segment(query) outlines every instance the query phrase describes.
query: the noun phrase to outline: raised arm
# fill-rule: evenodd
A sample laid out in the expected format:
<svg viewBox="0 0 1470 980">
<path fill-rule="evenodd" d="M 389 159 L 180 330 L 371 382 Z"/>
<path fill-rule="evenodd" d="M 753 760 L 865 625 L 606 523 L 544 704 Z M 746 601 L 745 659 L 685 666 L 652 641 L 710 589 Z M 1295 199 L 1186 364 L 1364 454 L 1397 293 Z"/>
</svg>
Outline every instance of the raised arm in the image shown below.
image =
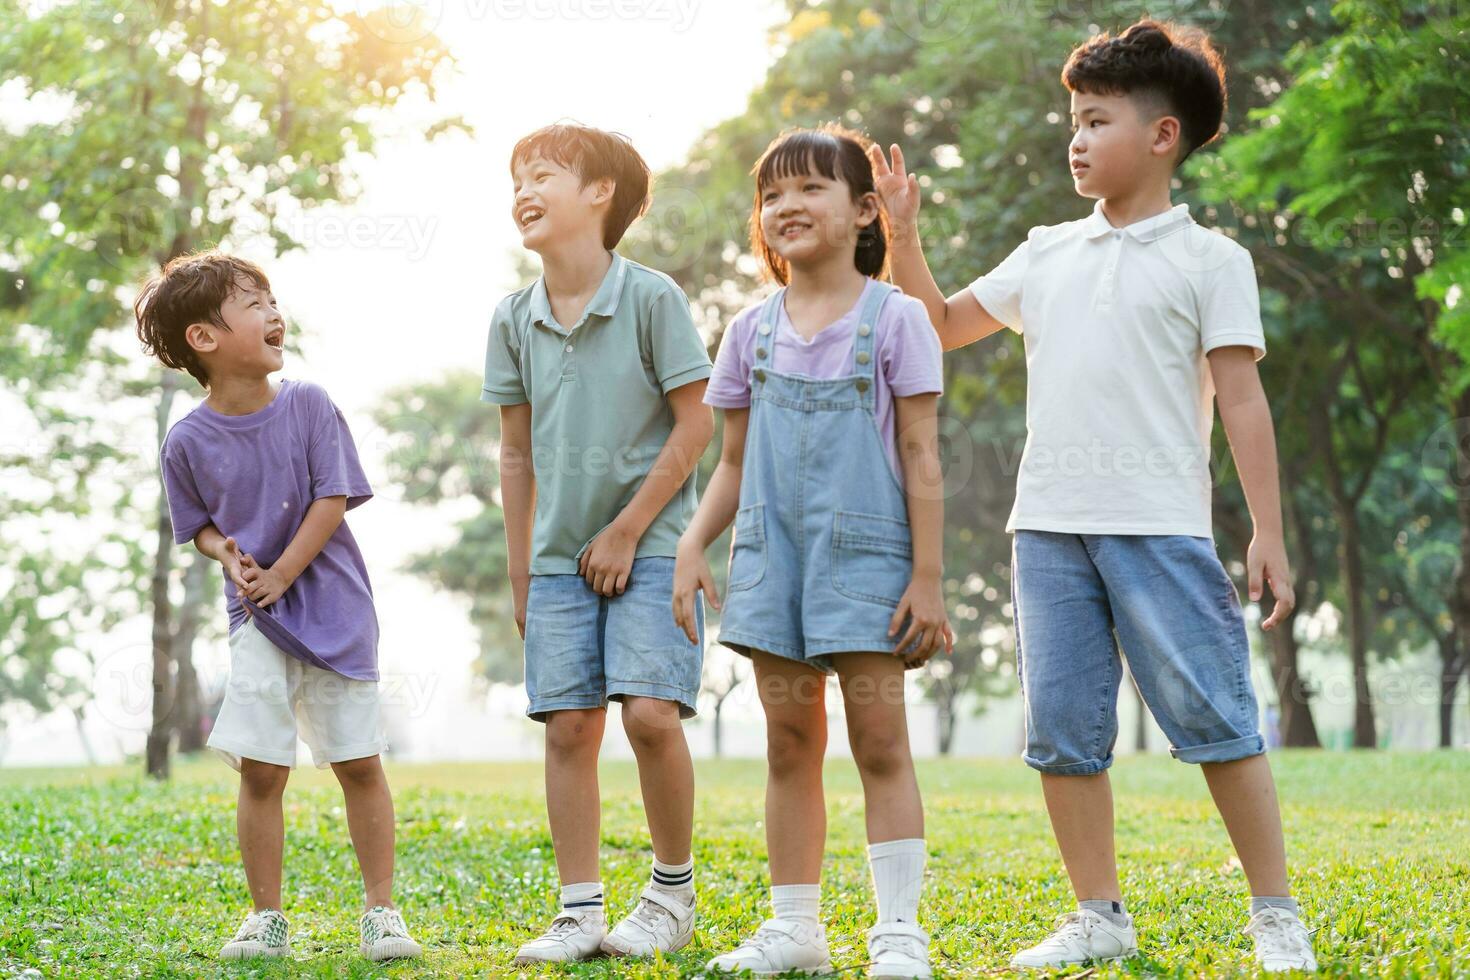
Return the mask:
<svg viewBox="0 0 1470 980">
<path fill-rule="evenodd" d="M 891 272 L 894 283 L 907 294 L 922 301 L 945 352 L 965 346 L 1003 329 L 1004 325 L 988 313 L 967 287 L 946 299 L 934 279 L 923 252 L 918 223 L 921 194 L 916 175 L 906 171 L 903 154 L 897 144 L 892 144 L 892 165 L 876 145 L 869 150 L 878 192 L 888 212 L 892 239 L 889 251 Z"/>
</svg>

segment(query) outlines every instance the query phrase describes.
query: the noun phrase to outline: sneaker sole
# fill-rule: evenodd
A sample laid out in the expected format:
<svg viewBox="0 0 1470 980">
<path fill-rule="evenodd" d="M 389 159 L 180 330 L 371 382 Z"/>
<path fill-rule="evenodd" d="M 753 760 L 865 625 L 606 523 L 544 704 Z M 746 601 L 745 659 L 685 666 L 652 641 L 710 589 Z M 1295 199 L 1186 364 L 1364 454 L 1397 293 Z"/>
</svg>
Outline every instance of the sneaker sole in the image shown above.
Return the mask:
<svg viewBox="0 0 1470 980">
<path fill-rule="evenodd" d="M 783 976 L 788 975 L 811 976 L 825 976 L 834 974 L 835 972 L 830 961 L 813 968 L 769 971 L 757 971 L 745 966 L 735 970 L 729 970 L 710 963 L 706 964 L 705 969 L 718 975 L 725 975 L 736 976 L 748 973 L 754 976 Z"/>
<path fill-rule="evenodd" d="M 403 939 L 383 939 L 374 944 L 360 943 L 360 951 L 363 956 L 371 961 L 380 962 L 385 960 L 415 958 L 422 955 L 422 949 L 415 941 Z"/>
<path fill-rule="evenodd" d="M 604 954 L 600 948 L 580 957 L 547 958 L 531 954 L 517 954 L 513 961 L 514 966 L 535 966 L 552 964 L 582 962 L 598 958 Z"/>
<path fill-rule="evenodd" d="M 613 944 L 611 935 L 603 940 L 600 949 L 603 954 L 615 958 L 640 958 L 653 956 L 657 953 L 671 954 L 679 951 L 689 945 L 693 938 L 692 931 L 689 935 L 679 937 L 670 947 L 659 949 L 652 949 L 646 952 L 635 952 L 630 949 L 622 949 Z"/>
<path fill-rule="evenodd" d="M 1021 970 L 1033 970 L 1037 971 L 1067 969 L 1086 966 L 1095 964 L 1110 965 L 1121 963 L 1139 955 L 1137 951 L 1112 957 L 1096 958 L 1080 961 L 1058 962 L 1036 965 L 1019 963 L 1013 959 L 1009 964 L 1010 968 Z"/>
<path fill-rule="evenodd" d="M 242 944 L 236 947 L 227 946 L 220 951 L 220 960 L 230 960 L 247 959 L 257 957 L 285 957 L 290 955 L 290 946 L 276 948 L 257 945 L 250 945 Z"/>
</svg>

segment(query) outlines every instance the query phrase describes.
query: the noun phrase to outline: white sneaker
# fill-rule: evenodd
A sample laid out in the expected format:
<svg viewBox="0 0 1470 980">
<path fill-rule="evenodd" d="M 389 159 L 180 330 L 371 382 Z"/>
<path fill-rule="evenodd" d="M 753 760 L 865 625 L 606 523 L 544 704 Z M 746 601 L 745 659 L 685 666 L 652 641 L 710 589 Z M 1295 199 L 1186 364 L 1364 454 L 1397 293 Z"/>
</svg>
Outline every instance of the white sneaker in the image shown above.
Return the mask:
<svg viewBox="0 0 1470 980">
<path fill-rule="evenodd" d="M 360 938 L 360 950 L 363 956 L 373 961 L 419 957 L 423 949 L 408 934 L 404 920 L 398 910 L 383 906 L 375 906 L 364 913 L 359 920 Z"/>
<path fill-rule="evenodd" d="M 514 961 L 515 965 L 533 965 L 539 963 L 581 961 L 597 956 L 606 933 L 605 913 L 601 910 L 588 910 L 576 912 L 561 911 L 544 934 L 520 947 Z"/>
<path fill-rule="evenodd" d="M 290 950 L 287 920 L 279 910 L 270 909 L 262 911 L 249 913 L 232 940 L 220 949 L 220 959 L 240 959 L 257 956 L 279 957 L 290 955 Z"/>
<path fill-rule="evenodd" d="M 913 924 L 895 922 L 878 924 L 869 930 L 867 942 L 869 955 L 868 976 L 886 978 L 931 978 L 932 972 L 929 962 L 929 936 L 925 931 Z"/>
<path fill-rule="evenodd" d="M 1137 954 L 1136 933 L 1131 921 L 1122 927 L 1095 911 L 1084 909 L 1065 914 L 1057 919 L 1054 932 L 1041 943 L 1017 954 L 1011 960 L 1011 967 L 1038 969 L 1056 968 L 1091 962 L 1115 962 Z"/>
<path fill-rule="evenodd" d="M 634 911 L 615 926 L 601 943 L 601 950 L 611 956 L 650 956 L 657 952 L 672 953 L 686 946 L 694 935 L 696 918 L 692 889 L 689 894 L 690 902 L 684 903 L 679 897 L 649 885 L 645 888 Z"/>
<path fill-rule="evenodd" d="M 1246 934 L 1252 936 L 1255 946 L 1255 957 L 1264 972 L 1283 972 L 1293 970 L 1316 972 L 1318 968 L 1309 931 L 1299 917 L 1288 910 L 1268 907 L 1253 915 L 1245 929 Z"/>
<path fill-rule="evenodd" d="M 771 919 L 764 922 L 755 934 L 735 949 L 710 960 L 705 968 L 711 971 L 737 973 L 748 970 L 758 977 L 793 972 L 827 974 L 833 972 L 825 929 L 820 923 L 789 919 Z"/>
</svg>

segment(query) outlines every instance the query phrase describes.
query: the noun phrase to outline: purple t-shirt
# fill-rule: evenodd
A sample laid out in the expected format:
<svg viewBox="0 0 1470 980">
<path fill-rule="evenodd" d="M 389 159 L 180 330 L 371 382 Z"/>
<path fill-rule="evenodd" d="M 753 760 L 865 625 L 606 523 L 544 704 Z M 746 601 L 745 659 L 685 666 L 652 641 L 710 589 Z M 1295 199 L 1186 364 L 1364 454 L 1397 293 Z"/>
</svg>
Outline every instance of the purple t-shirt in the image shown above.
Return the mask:
<svg viewBox="0 0 1470 980">
<path fill-rule="evenodd" d="M 905 482 L 897 448 L 893 398 L 943 392 L 942 346 L 921 301 L 895 291 L 883 304 L 875 326 L 876 381 L 874 410 L 877 428 L 900 486 Z M 777 317 L 769 368 L 777 373 L 820 379 L 849 376 L 854 372 L 853 349 L 857 319 L 869 292 L 877 283 L 870 278 L 856 304 L 839 319 L 823 328 L 808 342 L 798 334 L 782 305 Z M 755 304 L 738 313 L 724 333 L 704 401 L 717 408 L 747 408 L 751 401 L 750 375 L 762 304 Z"/>
<path fill-rule="evenodd" d="M 345 419 L 321 386 L 282 379 L 271 403 L 247 415 L 223 415 L 202 403 L 172 427 L 161 448 L 161 465 L 176 543 L 189 542 L 210 523 L 266 568 L 274 564 L 290 544 L 312 503 L 321 497 L 346 496 L 349 510 L 373 496 Z M 225 583 L 231 634 L 246 622 L 248 608 L 261 632 L 284 651 L 309 664 L 355 679 L 377 680 L 378 627 L 366 565 L 345 520 L 314 559 L 279 599 L 264 608 L 240 597 L 227 577 Z"/>
</svg>

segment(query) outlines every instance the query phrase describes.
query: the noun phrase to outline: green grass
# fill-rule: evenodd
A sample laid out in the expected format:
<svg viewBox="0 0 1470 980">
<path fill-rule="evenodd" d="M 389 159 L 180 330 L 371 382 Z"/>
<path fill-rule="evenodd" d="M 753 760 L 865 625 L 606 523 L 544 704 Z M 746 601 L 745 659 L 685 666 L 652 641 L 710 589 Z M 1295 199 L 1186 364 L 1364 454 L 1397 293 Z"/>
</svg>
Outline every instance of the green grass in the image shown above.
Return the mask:
<svg viewBox="0 0 1470 980">
<path fill-rule="evenodd" d="M 234 846 L 234 775 L 212 759 L 183 765 L 172 784 L 159 786 L 120 770 L 0 771 L 0 975 L 81 976 L 506 976 L 515 947 L 544 926 L 553 910 L 556 877 L 536 765 L 395 766 L 391 770 L 400 821 L 397 898 L 427 957 L 383 970 L 357 956 L 355 922 L 361 894 L 337 790 L 329 774 L 302 770 L 287 791 L 286 911 L 292 923 L 294 954 L 290 963 L 221 965 L 214 957 L 247 908 L 247 893 Z M 1282 795 L 1295 887 L 1315 936 L 1324 975 L 1470 977 L 1470 754 L 1278 754 L 1273 757 Z M 931 855 L 922 914 L 941 974 L 953 976 L 999 975 L 1013 950 L 1035 941 L 1072 902 L 1042 810 L 1038 781 L 1020 762 L 959 760 L 921 763 Z M 1144 958 L 1087 976 L 1249 976 L 1250 940 L 1242 934 L 1247 888 L 1197 770 L 1164 758 L 1126 758 L 1114 768 L 1125 895 L 1139 924 Z M 762 812 L 763 766 L 756 762 L 701 762 L 696 841 L 702 922 L 694 945 L 666 962 L 630 964 L 603 960 L 543 975 L 664 977 L 696 974 L 707 957 L 738 942 L 766 913 Z M 859 785 L 850 761 L 831 760 L 827 774 L 830 827 L 823 902 L 836 964 L 847 975 L 861 975 L 871 908 Z M 633 767 L 604 765 L 604 871 L 612 916 L 626 912 L 647 874 L 649 857 Z"/>
</svg>

